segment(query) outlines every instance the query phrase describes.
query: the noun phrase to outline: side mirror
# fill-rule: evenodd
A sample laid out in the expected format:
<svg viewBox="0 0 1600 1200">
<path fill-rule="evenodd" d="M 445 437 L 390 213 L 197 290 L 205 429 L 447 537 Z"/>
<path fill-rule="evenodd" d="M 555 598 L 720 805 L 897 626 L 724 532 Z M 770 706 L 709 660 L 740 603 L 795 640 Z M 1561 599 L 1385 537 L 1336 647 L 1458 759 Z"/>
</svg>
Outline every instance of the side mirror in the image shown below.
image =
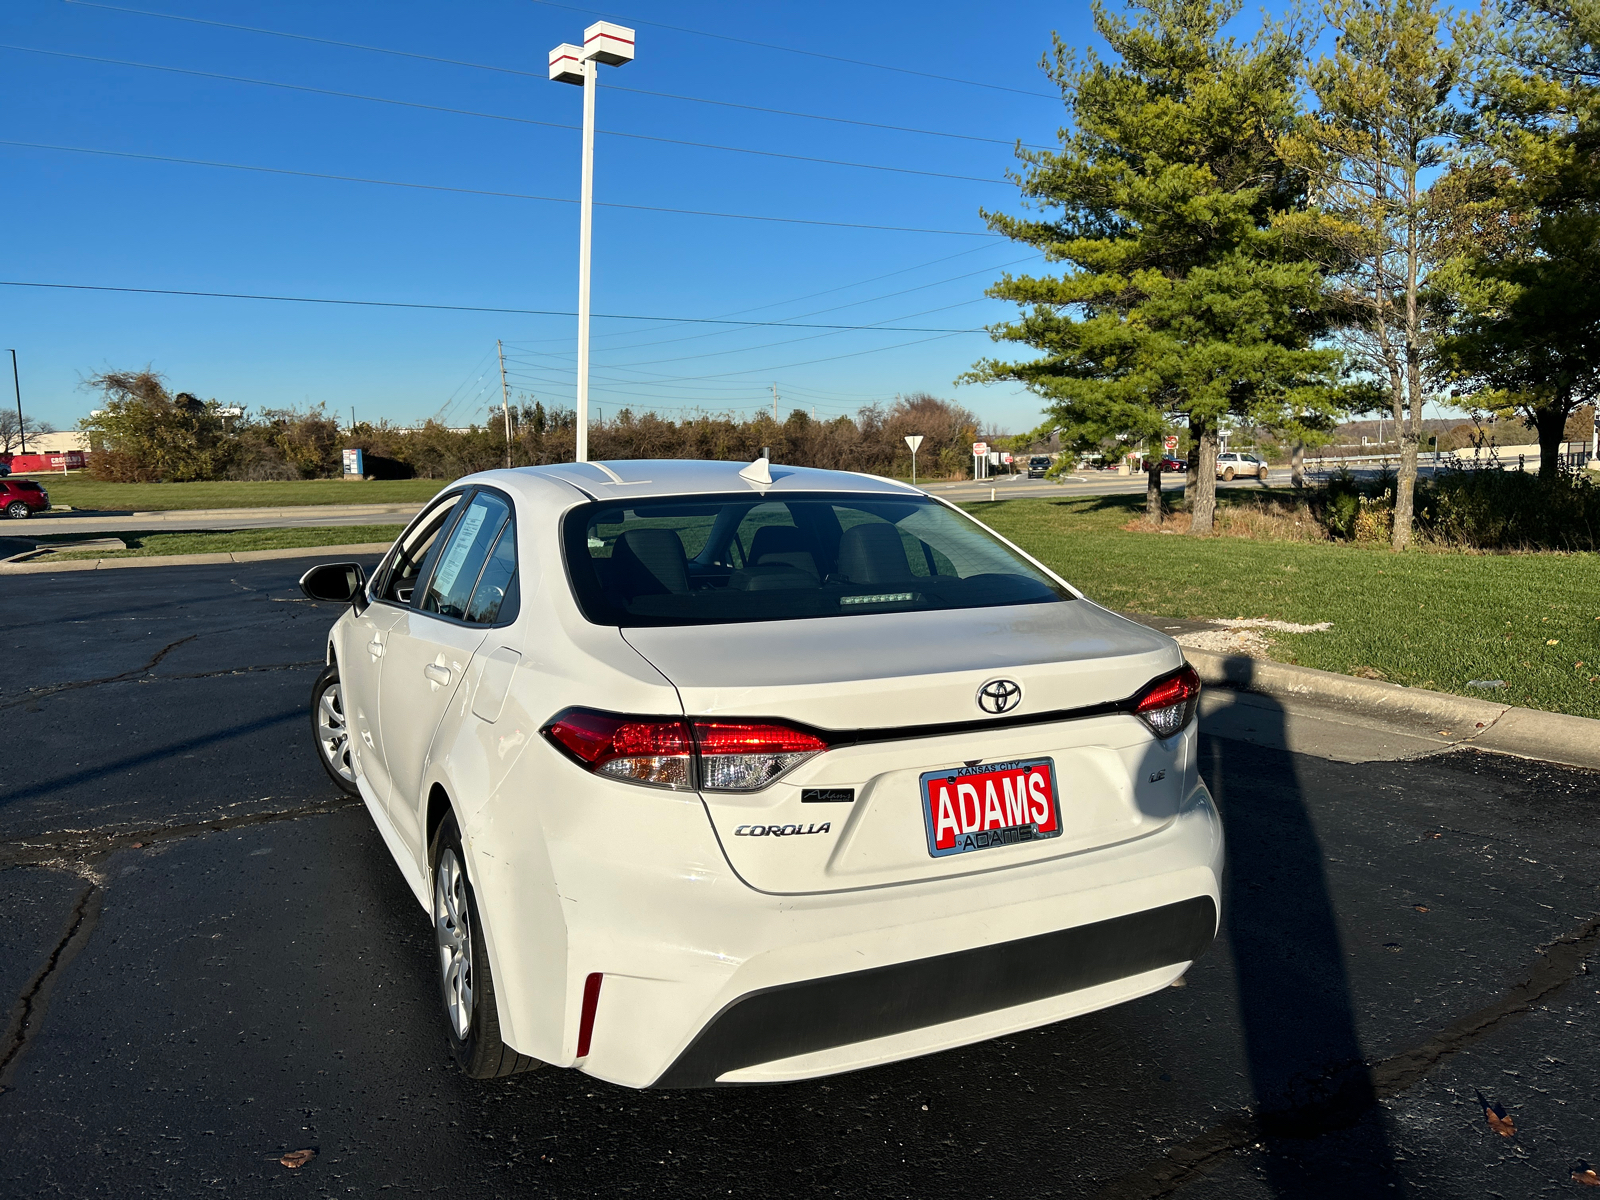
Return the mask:
<svg viewBox="0 0 1600 1200">
<path fill-rule="evenodd" d="M 299 579 L 299 585 L 303 593 L 313 601 L 340 603 L 352 602 L 362 595 L 366 580 L 362 567 L 356 562 L 321 564 L 310 569 Z"/>
</svg>

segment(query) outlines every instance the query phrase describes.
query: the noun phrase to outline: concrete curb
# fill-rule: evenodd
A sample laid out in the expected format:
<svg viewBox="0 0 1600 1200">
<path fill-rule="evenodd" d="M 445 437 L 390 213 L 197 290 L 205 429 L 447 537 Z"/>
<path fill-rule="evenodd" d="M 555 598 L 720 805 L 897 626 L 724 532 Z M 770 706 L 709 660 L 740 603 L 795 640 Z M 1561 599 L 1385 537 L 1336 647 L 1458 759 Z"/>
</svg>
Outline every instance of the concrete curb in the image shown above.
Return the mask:
<svg viewBox="0 0 1600 1200">
<path fill-rule="evenodd" d="M 304 557 L 321 557 L 336 559 L 342 555 L 372 555 L 386 553 L 391 543 L 340 544 L 311 547 L 268 549 L 264 550 L 77 560 L 20 562 L 12 560 L 0 562 L 0 575 L 69 572 L 144 567 L 240 563 Z"/>
<path fill-rule="evenodd" d="M 1205 684 L 1258 693 L 1278 699 L 1297 699 L 1344 709 L 1381 720 L 1422 723 L 1449 730 L 1461 744 L 1532 759 L 1600 770 L 1600 720 L 1498 704 L 1493 702 L 1236 655 L 1227 655 L 1185 647 L 1184 653 Z"/>
</svg>

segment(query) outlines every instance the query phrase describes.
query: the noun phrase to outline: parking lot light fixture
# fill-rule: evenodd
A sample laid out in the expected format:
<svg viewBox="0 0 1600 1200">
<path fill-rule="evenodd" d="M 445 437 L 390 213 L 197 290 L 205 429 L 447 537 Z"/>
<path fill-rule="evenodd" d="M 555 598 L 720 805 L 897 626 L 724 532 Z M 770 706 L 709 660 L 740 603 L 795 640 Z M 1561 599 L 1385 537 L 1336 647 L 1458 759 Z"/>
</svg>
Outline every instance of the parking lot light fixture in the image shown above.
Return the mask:
<svg viewBox="0 0 1600 1200">
<path fill-rule="evenodd" d="M 586 28 L 582 47 L 564 43 L 549 51 L 549 80 L 583 86 L 583 101 L 578 306 L 577 380 L 576 387 L 576 462 L 588 461 L 588 392 L 590 324 L 590 272 L 592 229 L 593 159 L 597 63 L 620 67 L 634 58 L 635 30 L 600 20 Z"/>
</svg>

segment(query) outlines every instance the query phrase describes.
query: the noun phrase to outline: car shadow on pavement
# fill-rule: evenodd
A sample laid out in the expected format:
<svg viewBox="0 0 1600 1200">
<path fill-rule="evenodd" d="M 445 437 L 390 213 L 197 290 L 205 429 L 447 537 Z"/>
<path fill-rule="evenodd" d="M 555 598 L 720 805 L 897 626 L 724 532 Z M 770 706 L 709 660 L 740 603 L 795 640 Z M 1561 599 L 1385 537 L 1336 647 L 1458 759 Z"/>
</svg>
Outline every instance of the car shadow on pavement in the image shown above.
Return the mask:
<svg viewBox="0 0 1600 1200">
<path fill-rule="evenodd" d="M 1307 761 L 1286 751 L 1288 729 L 1285 710 L 1258 692 L 1252 697 L 1261 744 L 1201 734 L 1199 764 L 1222 814 L 1227 838 L 1227 868 L 1222 924 L 1233 962 L 1244 1045 L 1262 1154 L 1258 1165 L 1276 1196 L 1405 1195 L 1406 1186 L 1394 1156 L 1363 1053 L 1336 906 L 1325 867 L 1325 855 L 1298 771 Z M 1229 662 L 1229 675 L 1248 687 L 1254 660 Z"/>
</svg>

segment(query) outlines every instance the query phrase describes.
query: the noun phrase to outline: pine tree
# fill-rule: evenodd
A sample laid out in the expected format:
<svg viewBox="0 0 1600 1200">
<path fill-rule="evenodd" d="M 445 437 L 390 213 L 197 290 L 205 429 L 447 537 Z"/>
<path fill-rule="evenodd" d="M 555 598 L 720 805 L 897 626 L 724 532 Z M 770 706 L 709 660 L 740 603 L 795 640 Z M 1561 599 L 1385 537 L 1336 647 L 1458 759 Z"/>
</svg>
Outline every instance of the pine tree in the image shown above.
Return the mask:
<svg viewBox="0 0 1600 1200">
<path fill-rule="evenodd" d="M 1122 434 L 1129 439 L 1153 438 L 1174 418 L 1188 421 L 1191 437 L 1188 489 L 1193 533 L 1211 533 L 1215 508 L 1215 466 L 1221 426 L 1232 415 L 1285 430 L 1325 425 L 1339 409 L 1338 352 L 1314 344 L 1323 327 L 1320 276 L 1277 218 L 1304 203 L 1304 179 L 1281 162 L 1275 143 L 1298 118 L 1294 81 L 1303 54 L 1297 33 L 1271 24 L 1248 46 L 1222 36 L 1221 29 L 1239 10 L 1238 0 L 1140 0 L 1129 19 L 1094 4 L 1094 23 L 1113 51 L 1108 62 L 1091 53 L 1081 60 L 1057 38 L 1047 68 L 1062 91 L 1070 120 L 1059 151 L 1018 151 L 1025 168 L 1017 177 L 1026 203 L 1061 212 L 1054 221 L 984 213 L 993 228 L 1069 266 L 1061 277 L 1004 277 L 988 294 L 1028 307 L 1020 319 L 991 329 L 994 338 L 1030 345 L 1043 353 L 1030 361 L 979 361 L 965 378 L 974 381 L 1019 380 L 1047 400 L 1049 416 L 1080 444 Z"/>
</svg>

